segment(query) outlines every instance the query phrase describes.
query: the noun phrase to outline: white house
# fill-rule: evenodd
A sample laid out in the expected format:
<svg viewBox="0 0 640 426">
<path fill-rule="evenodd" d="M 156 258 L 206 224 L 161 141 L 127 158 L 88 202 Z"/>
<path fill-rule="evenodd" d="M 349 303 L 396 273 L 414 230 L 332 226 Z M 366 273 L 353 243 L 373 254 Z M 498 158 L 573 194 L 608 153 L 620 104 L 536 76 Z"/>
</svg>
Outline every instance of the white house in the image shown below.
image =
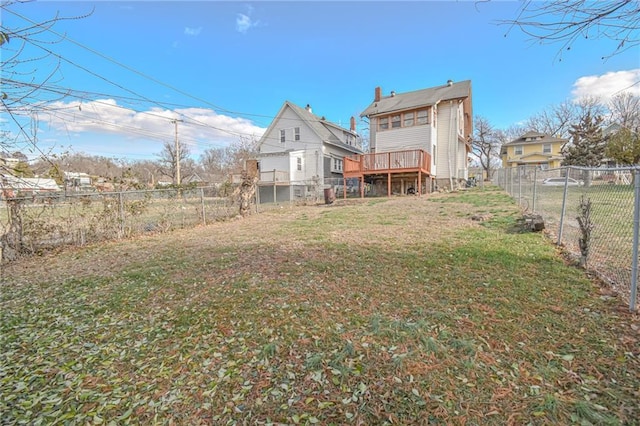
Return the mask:
<svg viewBox="0 0 640 426">
<path fill-rule="evenodd" d="M 11 175 L 0 175 L 0 198 L 9 198 L 31 196 L 36 194 L 61 192 L 61 189 L 54 179 L 46 178 L 24 178 Z"/>
<path fill-rule="evenodd" d="M 355 117 L 350 119 L 350 128 L 346 129 L 313 114 L 309 105 L 302 108 L 286 100 L 278 113 L 260 140 L 258 146 L 257 165 L 259 173 L 259 192 L 260 202 L 278 202 L 310 198 L 321 198 L 323 189 L 342 182 L 343 157 L 362 153 L 362 141 L 355 128 Z"/>
<path fill-rule="evenodd" d="M 468 178 L 468 157 L 471 150 L 472 124 L 472 98 L 471 81 L 454 82 L 449 80 L 445 85 L 404 93 L 390 92 L 388 96 L 383 96 L 380 86 L 375 89 L 373 101 L 360 115 L 369 119 L 370 127 L 370 148 L 372 154 L 387 153 L 410 150 L 427 153 L 431 161 L 429 173 L 439 187 L 454 188 Z M 389 182 L 393 178 L 389 175 Z M 426 185 L 421 182 L 421 187 Z"/>
</svg>

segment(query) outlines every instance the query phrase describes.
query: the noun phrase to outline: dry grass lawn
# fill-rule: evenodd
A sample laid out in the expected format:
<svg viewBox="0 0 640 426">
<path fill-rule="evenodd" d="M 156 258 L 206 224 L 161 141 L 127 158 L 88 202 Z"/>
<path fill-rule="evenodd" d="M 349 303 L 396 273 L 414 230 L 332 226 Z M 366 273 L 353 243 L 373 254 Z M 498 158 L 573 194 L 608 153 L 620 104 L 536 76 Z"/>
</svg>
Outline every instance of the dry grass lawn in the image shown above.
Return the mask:
<svg viewBox="0 0 640 426">
<path fill-rule="evenodd" d="M 639 424 L 640 415 L 640 322 L 616 297 L 586 278 L 583 272 L 568 264 L 544 235 L 518 231 L 519 210 L 503 192 L 491 188 L 422 197 L 341 201 L 332 205 L 286 206 L 239 220 L 215 223 L 205 227 L 63 251 L 3 265 L 0 304 L 0 419 L 2 424 L 324 424 L 519 424 Z"/>
</svg>

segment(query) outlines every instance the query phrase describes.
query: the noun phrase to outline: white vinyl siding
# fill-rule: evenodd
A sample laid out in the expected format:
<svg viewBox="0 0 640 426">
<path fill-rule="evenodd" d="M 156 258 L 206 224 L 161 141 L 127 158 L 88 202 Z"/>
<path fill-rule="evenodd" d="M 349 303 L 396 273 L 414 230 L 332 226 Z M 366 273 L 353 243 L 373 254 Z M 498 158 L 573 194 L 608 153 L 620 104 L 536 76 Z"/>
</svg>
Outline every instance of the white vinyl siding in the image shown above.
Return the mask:
<svg viewBox="0 0 640 426">
<path fill-rule="evenodd" d="M 312 150 L 321 149 L 322 142 L 314 131 L 305 123 L 300 120 L 296 113 L 286 107 L 280 117 L 271 126 L 269 131 L 262 136 L 263 143 L 260 144 L 260 153 L 268 153 L 281 152 L 289 150 L 311 149 Z M 300 140 L 295 141 L 296 128 L 299 128 Z M 281 144 L 281 130 L 285 131 L 285 142 Z"/>
<path fill-rule="evenodd" d="M 450 122 L 451 115 L 451 109 L 447 101 L 438 105 L 437 126 L 438 150 L 437 154 L 436 165 L 437 173 L 435 178 L 442 179 L 446 179 L 452 176 L 456 177 L 456 154 L 457 126 Z"/>
<path fill-rule="evenodd" d="M 431 134 L 429 126 L 415 126 L 411 127 L 397 129 L 376 133 L 376 152 L 384 152 L 404 150 L 421 149 L 430 152 L 430 140 Z"/>
</svg>

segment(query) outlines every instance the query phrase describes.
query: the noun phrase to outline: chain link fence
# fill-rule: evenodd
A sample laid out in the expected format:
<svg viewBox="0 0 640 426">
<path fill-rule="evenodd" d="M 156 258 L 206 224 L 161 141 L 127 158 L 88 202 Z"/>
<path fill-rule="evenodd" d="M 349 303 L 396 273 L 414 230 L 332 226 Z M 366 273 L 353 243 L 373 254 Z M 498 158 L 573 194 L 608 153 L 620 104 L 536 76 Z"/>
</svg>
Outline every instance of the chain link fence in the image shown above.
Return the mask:
<svg viewBox="0 0 640 426">
<path fill-rule="evenodd" d="M 544 220 L 546 230 L 554 241 L 577 259 L 580 264 L 610 285 L 621 294 L 629 298 L 630 309 L 635 311 L 637 304 L 638 242 L 638 216 L 640 201 L 640 184 L 638 170 L 634 168 L 587 168 L 567 167 L 543 170 L 532 165 L 496 170 L 492 182 L 502 188 L 519 203 L 525 212 L 539 214 Z"/>
<path fill-rule="evenodd" d="M 217 187 L 207 187 L 191 189 L 171 189 L 100 193 L 68 194 L 60 193 L 38 194 L 28 197 L 18 197 L 5 200 L 0 204 L 0 246 L 2 250 L 2 260 L 10 261 L 25 255 L 29 255 L 65 245 L 80 246 L 101 241 L 126 238 L 145 234 L 166 232 L 171 230 L 194 227 L 233 217 L 239 214 L 239 206 L 233 195 L 236 188 L 230 184 Z"/>
</svg>

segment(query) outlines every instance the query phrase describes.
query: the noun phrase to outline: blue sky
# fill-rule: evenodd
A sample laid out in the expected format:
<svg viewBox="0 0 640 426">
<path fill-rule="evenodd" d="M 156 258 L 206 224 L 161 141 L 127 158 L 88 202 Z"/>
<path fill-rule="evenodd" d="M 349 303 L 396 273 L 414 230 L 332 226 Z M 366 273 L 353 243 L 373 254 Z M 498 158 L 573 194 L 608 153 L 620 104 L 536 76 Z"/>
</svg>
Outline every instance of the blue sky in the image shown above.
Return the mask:
<svg viewBox="0 0 640 426">
<path fill-rule="evenodd" d="M 516 17 L 520 3 L 512 1 L 330 2 L 292 1 L 219 2 L 215 1 L 176 2 L 160 1 L 43 1 L 12 5 L 2 16 L 2 27 L 15 29 L 58 16 L 66 17 L 89 16 L 59 22 L 36 38 L 48 42 L 64 36 L 61 41 L 37 47 L 28 43 L 19 58 L 43 57 L 43 47 L 58 56 L 21 64 L 28 73 L 20 78 L 37 82 L 49 77 L 44 87 L 69 94 L 64 99 L 48 90 L 34 93 L 28 109 L 39 111 L 33 120 L 18 116 L 32 140 L 34 134 L 39 148 L 35 150 L 5 112 L 0 118 L 2 129 L 12 131 L 11 143 L 33 158 L 41 152 L 77 152 L 133 160 L 157 158 L 164 142 L 172 142 L 176 134 L 172 119 L 179 118 L 178 136 L 196 158 L 205 149 L 225 146 L 241 138 L 259 138 L 286 99 L 301 106 L 310 104 L 316 114 L 347 127 L 351 116 L 357 117 L 371 103 L 376 85 L 387 95 L 392 89 L 399 93 L 445 84 L 447 80 L 472 80 L 474 114 L 484 116 L 497 128 L 508 128 L 553 105 L 585 95 L 608 97 L 624 89 L 640 94 L 640 50 L 633 48 L 606 60 L 600 59 L 614 51 L 615 44 L 606 40 L 581 40 L 558 56 L 560 45 L 535 43 L 518 30 L 496 23 Z M 2 46 L 3 59 L 11 56 L 21 45 L 15 39 Z M 364 132 L 366 124 L 359 121 L 358 129 Z M 3 78 L 15 77 L 3 70 Z"/>
</svg>

